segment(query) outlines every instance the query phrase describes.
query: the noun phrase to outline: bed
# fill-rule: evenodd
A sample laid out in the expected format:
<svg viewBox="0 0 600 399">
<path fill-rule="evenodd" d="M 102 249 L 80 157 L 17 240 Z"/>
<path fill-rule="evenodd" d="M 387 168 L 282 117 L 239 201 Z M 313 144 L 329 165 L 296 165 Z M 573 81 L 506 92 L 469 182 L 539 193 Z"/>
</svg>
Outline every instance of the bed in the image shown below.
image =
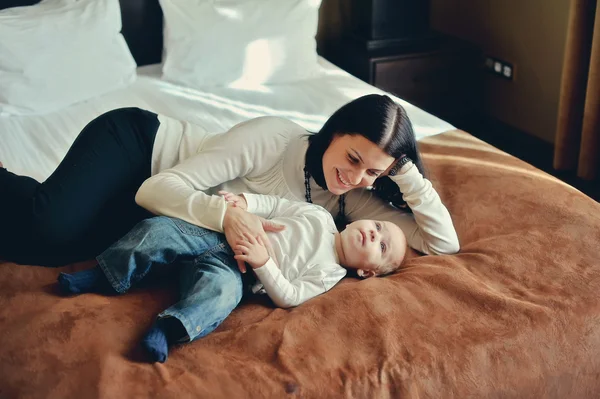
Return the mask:
<svg viewBox="0 0 600 399">
<path fill-rule="evenodd" d="M 147 364 L 137 344 L 157 313 L 175 300 L 174 286 L 145 285 L 124 296 L 107 297 L 89 294 L 73 298 L 60 297 L 55 283 L 58 273 L 85 269 L 91 262 L 49 268 L 0 262 L 0 398 L 129 398 L 133 397 L 192 398 L 298 397 L 307 398 L 432 398 L 436 397 L 537 398 L 593 398 L 600 394 L 600 205 L 576 189 L 397 98 L 405 106 L 415 126 L 430 178 L 452 215 L 461 243 L 460 254 L 444 256 L 412 256 L 400 272 L 385 278 L 360 281 L 348 277 L 328 293 L 292 310 L 276 309 L 266 298 L 248 297 L 214 333 L 191 344 L 173 349 L 166 364 Z M 159 29 L 156 2 L 122 2 L 124 30 L 136 59 L 149 64 L 138 68 L 138 79 L 130 86 L 47 115 L 0 118 L 0 160 L 13 171 L 43 180 L 56 166 L 81 127 L 94 116 L 118 106 L 138 106 L 197 123 L 218 134 L 241 120 L 271 113 L 289 118 L 315 131 L 332 111 L 342 104 L 362 94 L 380 92 L 320 58 L 321 73 L 311 80 L 254 91 L 217 88 L 197 90 L 162 81 L 155 50 L 135 44 L 138 35 L 154 36 L 143 29 Z"/>
</svg>

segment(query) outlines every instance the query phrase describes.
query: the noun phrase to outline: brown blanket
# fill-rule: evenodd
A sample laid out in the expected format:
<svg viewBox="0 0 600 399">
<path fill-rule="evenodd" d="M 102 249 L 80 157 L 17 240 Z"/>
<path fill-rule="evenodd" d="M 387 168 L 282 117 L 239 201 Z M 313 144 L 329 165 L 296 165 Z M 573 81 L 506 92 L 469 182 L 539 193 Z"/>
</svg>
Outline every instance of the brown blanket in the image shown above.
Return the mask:
<svg viewBox="0 0 600 399">
<path fill-rule="evenodd" d="M 0 398 L 130 398 L 135 397 L 192 398 L 298 397 L 309 398 L 451 398 L 576 398 L 600 397 L 600 205 L 566 184 L 462 132 L 454 131 L 424 140 L 421 147 L 434 185 L 451 213 L 463 248 L 459 255 L 412 257 L 401 272 L 389 277 L 364 280 L 347 279 L 326 294 L 292 310 L 275 309 L 267 298 L 248 298 L 216 332 L 196 342 L 173 349 L 166 364 L 147 364 L 137 344 L 157 313 L 175 300 L 173 286 L 139 288 L 124 296 L 107 297 L 91 294 L 66 299 L 57 295 L 55 283 L 57 273 L 89 267 L 87 263 L 55 269 L 0 263 Z"/>
</svg>

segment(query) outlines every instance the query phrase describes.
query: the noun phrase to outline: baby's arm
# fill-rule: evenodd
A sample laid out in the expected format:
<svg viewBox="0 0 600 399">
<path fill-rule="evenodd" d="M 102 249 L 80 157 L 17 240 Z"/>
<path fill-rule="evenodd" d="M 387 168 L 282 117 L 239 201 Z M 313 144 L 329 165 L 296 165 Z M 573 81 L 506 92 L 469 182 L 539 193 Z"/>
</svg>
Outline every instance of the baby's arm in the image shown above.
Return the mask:
<svg viewBox="0 0 600 399">
<path fill-rule="evenodd" d="M 258 216 L 268 219 L 284 216 L 292 216 L 306 212 L 310 210 L 314 210 L 317 205 L 296 201 L 291 201 L 277 196 L 245 193 L 237 195 L 224 191 L 219 191 L 219 194 L 222 195 L 225 201 Z"/>
</svg>

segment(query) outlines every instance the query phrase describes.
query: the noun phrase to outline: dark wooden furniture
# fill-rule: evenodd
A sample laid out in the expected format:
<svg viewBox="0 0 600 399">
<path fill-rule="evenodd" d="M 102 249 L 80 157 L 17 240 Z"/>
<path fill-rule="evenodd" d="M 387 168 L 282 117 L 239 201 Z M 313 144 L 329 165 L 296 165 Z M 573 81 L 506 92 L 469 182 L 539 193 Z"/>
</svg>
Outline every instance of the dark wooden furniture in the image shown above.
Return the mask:
<svg viewBox="0 0 600 399">
<path fill-rule="evenodd" d="M 361 36 L 370 40 L 403 39 L 419 36 L 429 31 L 430 0 L 346 0 L 351 3 L 350 10 L 350 30 L 354 32 L 359 32 Z"/>
<path fill-rule="evenodd" d="M 465 125 L 478 114 L 482 99 L 482 55 L 476 46 L 453 37 L 439 34 L 432 34 L 414 41 L 406 40 L 402 44 L 385 48 L 369 49 L 368 42 L 357 37 L 348 36 L 335 48 L 325 55 L 335 64 L 368 83 L 393 94 L 427 111 L 460 127 Z"/>
<path fill-rule="evenodd" d="M 122 28 L 122 33 L 138 66 L 157 63 L 161 62 L 163 47 L 163 15 L 158 0 L 120 0 L 123 27 Z"/>
</svg>

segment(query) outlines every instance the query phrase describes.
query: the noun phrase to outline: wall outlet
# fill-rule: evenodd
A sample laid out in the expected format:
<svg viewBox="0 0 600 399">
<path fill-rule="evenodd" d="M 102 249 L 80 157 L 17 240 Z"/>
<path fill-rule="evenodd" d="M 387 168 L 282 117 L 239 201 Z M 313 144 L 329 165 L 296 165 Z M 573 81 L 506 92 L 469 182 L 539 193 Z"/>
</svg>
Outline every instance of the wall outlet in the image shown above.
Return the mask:
<svg viewBox="0 0 600 399">
<path fill-rule="evenodd" d="M 486 56 L 484 63 L 484 67 L 486 71 L 499 77 L 509 80 L 514 80 L 514 67 L 512 64 L 494 57 Z"/>
</svg>

